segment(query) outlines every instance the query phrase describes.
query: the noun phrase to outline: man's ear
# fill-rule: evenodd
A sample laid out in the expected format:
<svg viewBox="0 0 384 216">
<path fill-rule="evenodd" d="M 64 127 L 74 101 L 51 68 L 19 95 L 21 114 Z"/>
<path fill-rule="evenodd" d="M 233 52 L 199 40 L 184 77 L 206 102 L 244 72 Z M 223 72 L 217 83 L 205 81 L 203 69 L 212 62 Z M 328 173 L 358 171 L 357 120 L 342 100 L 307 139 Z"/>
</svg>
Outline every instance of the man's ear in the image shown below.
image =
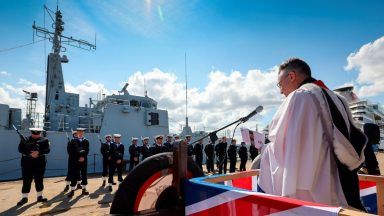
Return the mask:
<svg viewBox="0 0 384 216">
<path fill-rule="evenodd" d="M 291 72 L 290 71 L 288 75 L 290 80 L 290 81 L 294 81 L 297 77 L 296 76 L 296 72 L 292 71 Z"/>
</svg>

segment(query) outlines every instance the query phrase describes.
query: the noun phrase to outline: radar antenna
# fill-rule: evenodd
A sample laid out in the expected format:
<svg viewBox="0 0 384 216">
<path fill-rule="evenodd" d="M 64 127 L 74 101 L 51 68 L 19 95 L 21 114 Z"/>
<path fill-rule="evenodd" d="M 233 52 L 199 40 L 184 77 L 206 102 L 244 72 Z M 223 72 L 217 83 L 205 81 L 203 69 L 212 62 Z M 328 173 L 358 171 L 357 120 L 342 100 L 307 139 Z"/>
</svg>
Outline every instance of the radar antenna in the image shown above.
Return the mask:
<svg viewBox="0 0 384 216">
<path fill-rule="evenodd" d="M 66 48 L 61 45 L 64 44 L 82 49 L 87 50 L 96 50 L 96 35 L 95 38 L 95 44 L 92 44 L 87 41 L 79 39 L 74 39 L 72 36 L 70 37 L 62 35 L 62 33 L 64 30 L 64 23 L 62 19 L 62 15 L 61 11 L 57 7 L 56 12 L 52 11 L 48 7 L 44 6 L 45 11 L 48 13 L 53 22 L 52 27 L 56 30 L 52 32 L 47 29 L 42 27 L 36 26 L 34 21 L 32 27 L 36 36 L 46 39 L 53 43 L 53 50 L 55 54 L 59 54 L 61 50 L 61 52 L 65 52 Z M 53 13 L 54 15 L 55 18 L 53 18 Z"/>
</svg>

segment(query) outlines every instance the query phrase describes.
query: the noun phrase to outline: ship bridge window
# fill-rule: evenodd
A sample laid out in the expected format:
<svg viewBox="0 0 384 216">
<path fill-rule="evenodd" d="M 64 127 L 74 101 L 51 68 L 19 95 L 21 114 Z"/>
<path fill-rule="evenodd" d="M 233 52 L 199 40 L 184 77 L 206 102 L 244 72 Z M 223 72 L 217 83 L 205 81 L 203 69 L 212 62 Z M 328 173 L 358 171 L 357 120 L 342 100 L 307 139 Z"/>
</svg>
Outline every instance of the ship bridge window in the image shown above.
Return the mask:
<svg viewBox="0 0 384 216">
<path fill-rule="evenodd" d="M 139 102 L 136 100 L 131 100 L 130 102 L 130 106 L 135 107 L 139 107 Z"/>
<path fill-rule="evenodd" d="M 151 108 L 151 104 L 146 101 L 142 101 L 141 103 L 141 107 L 147 108 Z"/>
</svg>

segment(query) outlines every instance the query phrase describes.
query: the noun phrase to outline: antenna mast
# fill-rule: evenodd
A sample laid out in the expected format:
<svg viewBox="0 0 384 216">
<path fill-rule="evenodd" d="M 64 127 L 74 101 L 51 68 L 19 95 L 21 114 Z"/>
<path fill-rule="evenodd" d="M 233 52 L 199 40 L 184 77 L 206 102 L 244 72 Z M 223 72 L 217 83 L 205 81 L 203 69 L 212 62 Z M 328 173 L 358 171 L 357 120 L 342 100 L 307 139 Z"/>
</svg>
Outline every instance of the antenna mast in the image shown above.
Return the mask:
<svg viewBox="0 0 384 216">
<path fill-rule="evenodd" d="M 187 56 L 186 58 L 186 52 L 185 54 L 185 77 L 186 87 L 185 92 L 186 96 L 185 94 L 186 100 L 186 108 L 185 106 L 186 112 L 186 126 L 188 129 L 188 111 L 187 106 L 188 108 L 188 97 L 187 90 L 188 86 L 187 73 L 187 65 L 186 60 Z"/>
</svg>

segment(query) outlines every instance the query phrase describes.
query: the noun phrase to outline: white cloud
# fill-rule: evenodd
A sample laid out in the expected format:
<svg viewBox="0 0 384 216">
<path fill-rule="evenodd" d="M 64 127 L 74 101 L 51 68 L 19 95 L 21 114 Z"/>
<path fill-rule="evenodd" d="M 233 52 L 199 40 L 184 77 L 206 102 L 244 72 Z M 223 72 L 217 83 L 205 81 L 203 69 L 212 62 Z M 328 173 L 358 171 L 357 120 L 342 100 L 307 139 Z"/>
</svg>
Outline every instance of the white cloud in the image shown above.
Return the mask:
<svg viewBox="0 0 384 216">
<path fill-rule="evenodd" d="M 257 123 L 260 125 L 263 117 L 271 112 L 281 101 L 281 97 L 276 86 L 276 67 L 270 70 L 265 72 L 258 70 L 250 70 L 245 74 L 235 71 L 229 74 L 217 70 L 209 72 L 207 85 L 204 89 L 188 88 L 188 113 L 190 125 L 192 129 L 201 130 L 214 130 L 230 123 L 246 115 L 259 105 L 263 105 L 265 109 L 262 113 L 248 122 L 244 126 L 254 129 Z M 145 72 L 138 71 L 128 78 L 129 85 L 128 90 L 131 94 L 140 95 L 144 95 L 144 78 L 146 87 L 148 91 L 148 96 L 156 100 L 159 108 L 167 109 L 169 113 L 171 132 L 180 132 L 181 126 L 185 124 L 185 86 L 184 81 L 179 81 L 175 74 L 165 72 L 156 68 L 151 71 Z M 11 104 L 13 107 L 25 108 L 24 94 L 22 90 L 37 92 L 39 97 L 37 111 L 42 113 L 45 94 L 45 85 L 40 85 L 21 78 L 15 86 L 3 83 L 0 92 L 1 103 Z M 88 102 L 90 97 L 96 100 L 96 95 L 103 93 L 107 95 L 115 93 L 119 90 L 107 89 L 103 84 L 90 81 L 86 81 L 76 86 L 67 83 L 65 87 L 67 92 L 77 93 L 80 94 L 80 105 L 83 106 Z"/>
<path fill-rule="evenodd" d="M 11 76 L 11 73 L 10 73 L 6 71 L 0 71 L 0 75 L 7 76 Z"/>
<path fill-rule="evenodd" d="M 251 112 L 257 106 L 262 104 L 265 108 L 264 115 L 281 102 L 281 97 L 276 86 L 276 67 L 269 71 L 265 72 L 258 70 L 250 70 L 244 75 L 237 71 L 227 74 L 220 71 L 212 71 L 207 78 L 209 81 L 207 85 L 204 89 L 190 88 L 188 91 L 188 113 L 190 125 L 200 130 L 207 128 L 212 129 L 221 127 Z M 137 72 L 130 76 L 128 80 L 130 84 L 128 90 L 135 93 L 144 92 L 143 85 L 145 79 L 148 95 L 158 101 L 159 107 L 166 108 L 169 112 L 171 130 L 175 132 L 179 132 L 180 126 L 185 124 L 185 84 L 177 80 L 177 77 L 173 74 L 164 72 L 159 69 L 154 69 L 149 72 Z M 257 122 L 260 123 L 261 117 L 257 117 L 245 125 L 254 129 Z"/>
<path fill-rule="evenodd" d="M 348 63 L 345 69 L 348 70 L 353 70 L 355 69 L 359 71 L 358 78 L 357 76 L 356 82 L 359 86 L 357 91 L 359 96 L 364 97 L 374 96 L 384 92 L 384 36 L 372 42 L 364 45 L 356 52 L 349 55 L 347 59 Z"/>
</svg>

